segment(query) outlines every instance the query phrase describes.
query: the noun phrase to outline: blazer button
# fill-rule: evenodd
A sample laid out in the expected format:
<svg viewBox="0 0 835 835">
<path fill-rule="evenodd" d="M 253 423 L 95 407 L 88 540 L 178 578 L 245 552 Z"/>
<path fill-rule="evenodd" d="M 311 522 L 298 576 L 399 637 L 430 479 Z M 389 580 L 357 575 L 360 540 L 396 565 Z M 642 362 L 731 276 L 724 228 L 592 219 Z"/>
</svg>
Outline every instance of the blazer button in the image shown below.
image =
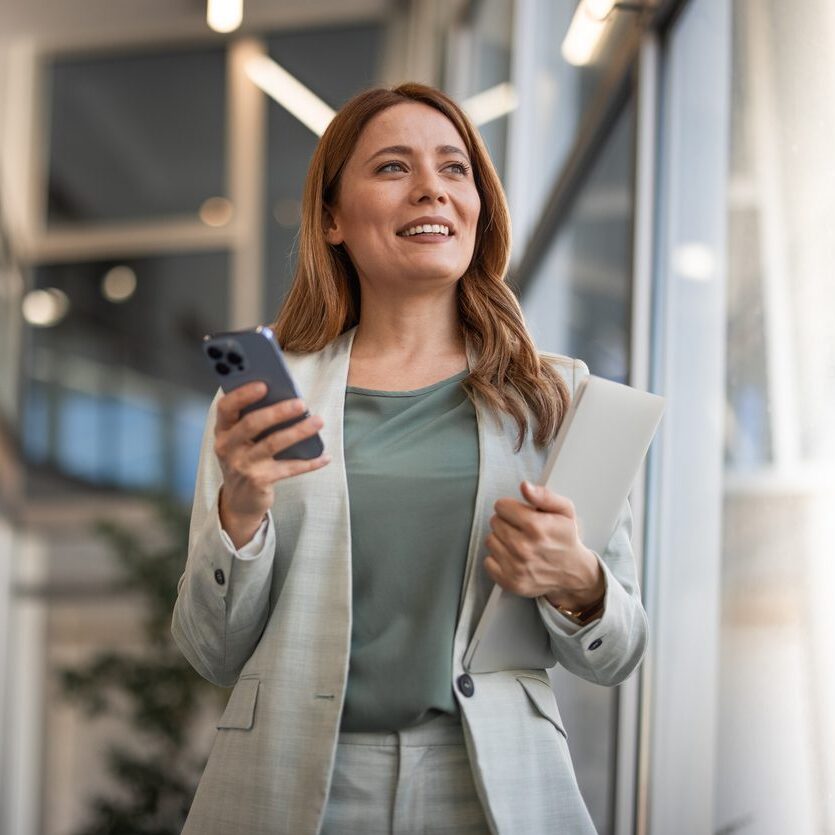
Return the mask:
<svg viewBox="0 0 835 835">
<path fill-rule="evenodd" d="M 466 697 L 471 697 L 474 693 L 474 682 L 469 674 L 462 674 L 457 680 L 458 688 L 461 694 Z"/>
<path fill-rule="evenodd" d="M 590 650 L 595 650 L 601 646 L 602 644 L 602 639 L 599 638 L 595 640 L 588 646 L 589 651 Z"/>
<path fill-rule="evenodd" d="M 221 568 L 214 571 L 214 577 L 216 581 L 219 585 L 225 585 L 225 577 L 224 573 Z"/>
</svg>

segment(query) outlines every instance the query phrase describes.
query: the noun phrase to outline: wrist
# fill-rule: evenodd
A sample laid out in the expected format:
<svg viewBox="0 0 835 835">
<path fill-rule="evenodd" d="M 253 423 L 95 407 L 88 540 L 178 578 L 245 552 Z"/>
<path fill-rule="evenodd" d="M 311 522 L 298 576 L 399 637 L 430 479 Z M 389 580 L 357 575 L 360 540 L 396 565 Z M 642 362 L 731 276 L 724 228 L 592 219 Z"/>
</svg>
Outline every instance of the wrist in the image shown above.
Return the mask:
<svg viewBox="0 0 835 835">
<path fill-rule="evenodd" d="M 543 595 L 551 605 L 574 619 L 580 617 L 584 620 L 590 619 L 592 615 L 602 610 L 606 589 L 606 579 L 594 553 L 588 551 L 594 561 L 594 578 L 591 584 L 582 589 L 571 591 L 564 588 Z"/>
<path fill-rule="evenodd" d="M 555 609 L 577 625 L 584 626 L 600 618 L 603 614 L 605 607 L 605 595 L 590 606 L 582 609 L 573 610 L 559 605 L 554 605 Z"/>
<path fill-rule="evenodd" d="M 251 541 L 253 537 L 261 525 L 266 515 L 264 512 L 259 517 L 251 514 L 238 514 L 229 512 L 223 505 L 221 492 L 218 508 L 220 525 L 232 541 L 236 549 Z"/>
</svg>

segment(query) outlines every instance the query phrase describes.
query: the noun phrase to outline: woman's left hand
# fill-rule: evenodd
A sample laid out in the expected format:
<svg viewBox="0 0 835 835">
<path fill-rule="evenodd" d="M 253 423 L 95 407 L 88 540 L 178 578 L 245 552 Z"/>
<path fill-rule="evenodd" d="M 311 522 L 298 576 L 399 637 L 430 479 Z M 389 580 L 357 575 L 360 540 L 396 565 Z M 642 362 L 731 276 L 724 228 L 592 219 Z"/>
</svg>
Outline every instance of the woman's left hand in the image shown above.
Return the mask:
<svg viewBox="0 0 835 835">
<path fill-rule="evenodd" d="M 595 554 L 580 541 L 574 506 L 570 500 L 547 489 L 522 482 L 521 493 L 528 503 L 509 498 L 499 499 L 494 506 L 496 513 L 490 519 L 491 533 L 485 540 L 489 552 L 484 561 L 485 572 L 501 587 L 518 595 L 532 598 L 545 595 L 552 604 L 575 610 L 586 608 L 600 599 L 605 591 L 605 579 Z"/>
</svg>

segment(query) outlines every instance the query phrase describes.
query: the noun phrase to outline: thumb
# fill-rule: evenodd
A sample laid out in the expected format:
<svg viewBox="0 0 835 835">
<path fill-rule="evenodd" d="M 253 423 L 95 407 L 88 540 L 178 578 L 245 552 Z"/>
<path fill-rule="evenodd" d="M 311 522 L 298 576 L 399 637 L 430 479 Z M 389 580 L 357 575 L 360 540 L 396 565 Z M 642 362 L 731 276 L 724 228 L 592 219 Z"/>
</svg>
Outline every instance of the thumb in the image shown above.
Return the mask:
<svg viewBox="0 0 835 835">
<path fill-rule="evenodd" d="M 558 495 L 544 486 L 538 485 L 534 485 L 527 481 L 522 481 L 521 488 L 523 497 L 532 505 L 536 508 L 545 511 L 561 513 L 569 516 L 573 516 L 573 506 L 570 500 L 566 497 Z"/>
</svg>

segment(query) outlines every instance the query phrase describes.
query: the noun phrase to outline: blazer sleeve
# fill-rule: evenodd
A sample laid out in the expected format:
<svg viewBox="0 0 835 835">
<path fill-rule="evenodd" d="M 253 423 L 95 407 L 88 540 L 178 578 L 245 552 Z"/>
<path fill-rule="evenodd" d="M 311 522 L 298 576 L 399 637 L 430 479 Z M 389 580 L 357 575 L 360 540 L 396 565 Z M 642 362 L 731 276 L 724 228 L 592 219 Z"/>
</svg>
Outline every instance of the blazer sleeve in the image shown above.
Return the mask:
<svg viewBox="0 0 835 835">
<path fill-rule="evenodd" d="M 222 481 L 222 473 L 214 451 L 214 437 L 218 392 L 208 412 L 200 453 L 190 525 L 186 565 L 178 584 L 171 629 L 174 640 L 185 657 L 200 675 L 217 685 L 230 687 L 234 685 L 242 668 L 255 649 L 266 625 L 270 609 L 270 592 L 275 554 L 275 529 L 272 514 L 267 514 L 266 538 L 262 552 L 254 559 L 239 559 L 224 539 L 219 517 L 218 498 Z"/>
<path fill-rule="evenodd" d="M 611 686 L 621 683 L 637 668 L 645 653 L 648 637 L 648 620 L 641 601 L 633 550 L 631 545 L 632 515 L 628 500 L 621 511 L 612 536 L 603 553 L 596 555 L 605 579 L 604 611 L 601 617 L 568 634 L 557 611 L 544 596 L 537 598 L 537 605 L 543 622 L 548 630 L 552 651 L 560 664 L 580 677 L 597 684 Z M 573 383 L 577 383 L 590 372 L 584 362 L 575 359 Z"/>
</svg>

